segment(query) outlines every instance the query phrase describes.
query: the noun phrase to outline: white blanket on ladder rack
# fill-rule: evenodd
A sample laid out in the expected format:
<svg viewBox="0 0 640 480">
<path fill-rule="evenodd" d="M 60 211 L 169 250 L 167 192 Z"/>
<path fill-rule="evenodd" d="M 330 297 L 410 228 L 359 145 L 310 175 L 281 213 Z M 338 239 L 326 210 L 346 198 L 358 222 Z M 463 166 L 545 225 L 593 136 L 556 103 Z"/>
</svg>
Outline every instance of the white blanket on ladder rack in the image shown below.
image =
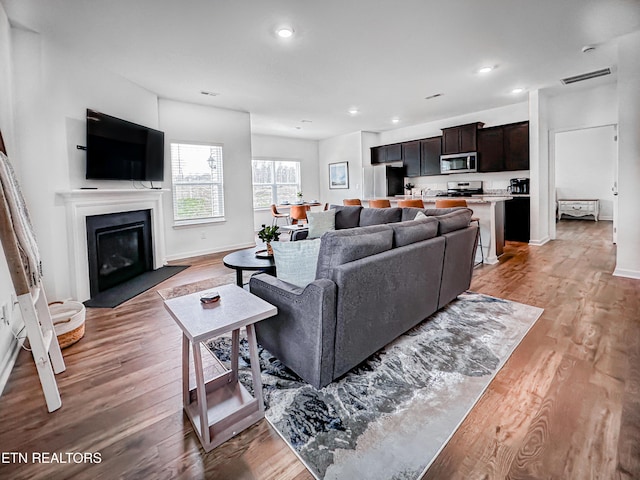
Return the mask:
<svg viewBox="0 0 640 480">
<path fill-rule="evenodd" d="M 22 193 L 13 168 L 6 155 L 0 151 L 0 181 L 7 201 L 14 230 L 16 235 L 18 246 L 29 284 L 32 287 L 39 285 L 42 274 L 41 260 L 34 232 Z"/>
</svg>

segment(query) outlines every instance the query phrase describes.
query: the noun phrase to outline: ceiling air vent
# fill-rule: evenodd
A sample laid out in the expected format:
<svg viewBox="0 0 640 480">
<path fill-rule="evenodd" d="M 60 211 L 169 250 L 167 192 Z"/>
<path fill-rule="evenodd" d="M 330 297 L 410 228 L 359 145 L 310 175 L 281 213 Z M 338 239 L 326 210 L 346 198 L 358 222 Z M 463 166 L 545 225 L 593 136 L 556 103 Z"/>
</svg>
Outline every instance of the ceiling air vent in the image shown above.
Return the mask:
<svg viewBox="0 0 640 480">
<path fill-rule="evenodd" d="M 566 85 L 578 82 L 611 74 L 610 68 L 605 68 L 603 69 L 594 71 L 574 76 L 561 79 L 561 82 Z"/>
</svg>

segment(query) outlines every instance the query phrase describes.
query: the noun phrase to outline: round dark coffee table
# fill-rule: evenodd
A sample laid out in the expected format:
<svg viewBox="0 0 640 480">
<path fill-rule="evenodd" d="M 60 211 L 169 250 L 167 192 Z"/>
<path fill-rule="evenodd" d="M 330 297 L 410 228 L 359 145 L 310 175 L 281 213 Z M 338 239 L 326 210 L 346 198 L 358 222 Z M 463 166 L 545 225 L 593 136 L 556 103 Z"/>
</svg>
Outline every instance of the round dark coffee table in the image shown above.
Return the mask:
<svg viewBox="0 0 640 480">
<path fill-rule="evenodd" d="M 275 263 L 272 257 L 270 258 L 262 258 L 256 257 L 256 252 L 262 250 L 266 249 L 265 245 L 252 248 L 238 251 L 228 254 L 223 258 L 223 262 L 226 267 L 236 270 L 236 282 L 238 286 L 243 287 L 243 277 L 242 273 L 244 270 L 253 271 L 262 271 L 266 273 L 275 274 Z"/>
</svg>

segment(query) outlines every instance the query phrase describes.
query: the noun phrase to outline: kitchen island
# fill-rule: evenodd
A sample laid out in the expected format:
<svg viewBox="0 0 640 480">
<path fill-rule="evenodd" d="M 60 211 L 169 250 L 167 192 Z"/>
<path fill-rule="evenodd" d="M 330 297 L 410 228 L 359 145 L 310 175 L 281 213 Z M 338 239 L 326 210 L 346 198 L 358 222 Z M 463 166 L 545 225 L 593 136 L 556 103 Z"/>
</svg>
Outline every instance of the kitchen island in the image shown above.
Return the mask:
<svg viewBox="0 0 640 480">
<path fill-rule="evenodd" d="M 474 217 L 479 218 L 480 230 L 484 254 L 484 264 L 494 264 L 498 263 L 498 257 L 503 254 L 504 244 L 504 233 L 505 201 L 511 200 L 513 196 L 500 196 L 478 195 L 471 197 L 437 197 L 433 196 L 421 197 L 426 208 L 435 208 L 435 203 L 437 199 L 455 198 L 465 200 L 468 206 L 474 213 Z M 418 198 L 419 197 L 404 196 L 388 197 L 392 207 L 397 206 L 397 201 L 405 199 Z M 476 257 L 476 262 L 481 261 L 481 255 L 479 250 Z M 366 198 L 363 203 L 368 202 Z"/>
</svg>

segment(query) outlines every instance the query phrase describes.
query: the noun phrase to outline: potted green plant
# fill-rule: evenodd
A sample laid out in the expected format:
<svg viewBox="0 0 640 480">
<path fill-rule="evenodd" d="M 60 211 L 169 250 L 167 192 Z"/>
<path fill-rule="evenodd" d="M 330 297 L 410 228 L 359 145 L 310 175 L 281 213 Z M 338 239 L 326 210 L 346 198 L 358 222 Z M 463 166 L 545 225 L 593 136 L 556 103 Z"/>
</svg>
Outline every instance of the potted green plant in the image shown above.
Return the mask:
<svg viewBox="0 0 640 480">
<path fill-rule="evenodd" d="M 273 250 L 271 246 L 271 241 L 279 241 L 279 234 L 280 234 L 278 225 L 268 226 L 263 224 L 261 229 L 258 233 L 258 238 L 265 243 L 266 243 L 268 255 L 273 255 Z"/>
<path fill-rule="evenodd" d="M 409 182 L 410 183 L 405 184 L 405 188 L 407 191 L 408 192 L 407 195 L 412 195 L 412 190 L 415 186 L 415 185 Z"/>
</svg>

